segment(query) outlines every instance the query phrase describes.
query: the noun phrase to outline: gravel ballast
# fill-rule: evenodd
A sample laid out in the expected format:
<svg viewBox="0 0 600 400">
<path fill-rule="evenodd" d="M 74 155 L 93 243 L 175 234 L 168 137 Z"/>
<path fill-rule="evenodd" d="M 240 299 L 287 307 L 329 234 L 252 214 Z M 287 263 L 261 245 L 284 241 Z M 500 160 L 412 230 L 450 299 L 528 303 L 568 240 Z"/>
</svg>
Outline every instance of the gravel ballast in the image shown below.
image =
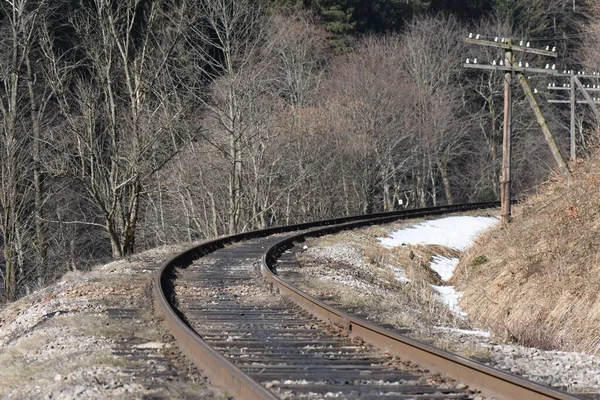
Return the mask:
<svg viewBox="0 0 600 400">
<path fill-rule="evenodd" d="M 184 360 L 180 359 L 175 345 L 161 341 L 163 330 L 161 322 L 153 313 L 151 283 L 155 270 L 176 248 L 162 248 L 142 253 L 131 258 L 97 267 L 88 273 L 70 272 L 60 281 L 4 307 L 0 312 L 0 398 L 15 399 L 108 399 L 175 398 L 198 399 L 227 398 L 217 390 L 208 386 L 204 378 Z"/>
<path fill-rule="evenodd" d="M 506 371 L 546 385 L 579 394 L 594 395 L 600 394 L 600 357 L 579 353 L 537 349 L 521 346 L 511 342 L 511 338 L 480 331 L 464 316 L 455 314 L 453 318 L 420 318 L 425 314 L 423 305 L 408 301 L 405 292 L 413 293 L 416 281 L 402 277 L 402 281 L 392 282 L 393 271 L 404 270 L 401 259 L 394 259 L 401 264 L 393 264 L 391 256 L 386 262 L 385 268 L 378 262 L 374 262 L 370 248 L 377 243 L 377 237 L 399 228 L 400 223 L 383 227 L 372 227 L 309 240 L 304 244 L 293 249 L 300 266 L 292 271 L 283 269 L 279 272 L 302 288 L 344 310 L 357 314 L 370 320 L 400 329 L 404 334 Z M 420 250 L 418 246 L 408 246 L 404 249 L 412 256 Z M 394 314 L 398 316 L 397 320 L 404 323 L 390 323 Z M 389 308 L 385 311 L 380 309 L 381 303 Z M 395 303 L 389 299 L 399 299 Z"/>
</svg>

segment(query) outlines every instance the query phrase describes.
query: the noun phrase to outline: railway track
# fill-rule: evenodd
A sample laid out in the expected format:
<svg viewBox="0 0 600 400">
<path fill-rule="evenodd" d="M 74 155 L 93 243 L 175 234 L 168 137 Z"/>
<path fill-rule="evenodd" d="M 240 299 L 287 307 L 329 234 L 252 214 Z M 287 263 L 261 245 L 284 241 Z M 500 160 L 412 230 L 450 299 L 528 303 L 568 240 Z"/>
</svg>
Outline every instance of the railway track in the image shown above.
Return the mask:
<svg viewBox="0 0 600 400">
<path fill-rule="evenodd" d="M 286 250 L 305 237 L 325 234 L 372 224 L 483 208 L 496 207 L 496 202 L 469 205 L 451 206 L 345 218 L 244 233 L 206 242 L 176 256 L 162 266 L 155 279 L 156 308 L 164 316 L 166 324 L 184 355 L 201 369 L 215 384 L 224 388 L 231 395 L 242 399 L 312 398 L 466 399 L 481 395 L 489 397 L 523 399 L 572 399 L 577 398 L 424 344 L 342 312 L 307 295 L 278 277 L 274 271 L 278 257 Z"/>
</svg>

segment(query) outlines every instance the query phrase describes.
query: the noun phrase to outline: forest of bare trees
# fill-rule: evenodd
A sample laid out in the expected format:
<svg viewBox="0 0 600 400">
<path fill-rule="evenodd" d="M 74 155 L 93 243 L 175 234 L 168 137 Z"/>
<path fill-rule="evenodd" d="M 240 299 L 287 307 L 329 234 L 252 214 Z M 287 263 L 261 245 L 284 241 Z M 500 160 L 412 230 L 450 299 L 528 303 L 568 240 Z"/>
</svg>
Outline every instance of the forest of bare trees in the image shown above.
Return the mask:
<svg viewBox="0 0 600 400">
<path fill-rule="evenodd" d="M 443 10 L 447 13 L 427 12 L 411 2 L 380 17 L 383 29 L 368 28 L 368 21 L 342 13 L 355 8 L 333 2 L 289 2 L 241 0 L 0 0 L 0 247 L 0 282 L 2 297 L 12 300 L 57 278 L 69 270 L 83 269 L 102 260 L 122 258 L 141 250 L 169 243 L 189 242 L 229 233 L 329 217 L 449 203 L 498 199 L 502 136 L 502 78 L 499 73 L 463 70 L 464 58 L 495 59 L 497 49 L 469 48 L 462 39 L 472 30 L 492 35 L 534 38 L 540 46 L 555 42 L 563 52 L 558 62 L 567 67 L 599 65 L 598 44 L 596 11 L 585 2 L 540 0 L 525 23 L 508 12 L 521 2 L 495 1 L 495 13 L 477 9 L 477 20 L 466 18 L 469 9 Z M 554 163 L 525 98 L 515 91 L 514 114 L 514 190 L 518 198 L 531 192 L 552 170 Z M 568 153 L 568 110 L 544 103 L 542 109 L 564 153 Z M 580 156 L 591 152 L 596 144 L 595 121 L 583 112 L 578 115 Z M 534 23 L 549 14 L 552 18 L 541 32 Z M 543 77 L 532 77 L 539 88 L 547 84 Z M 330 17 L 341 13 L 346 26 Z M 403 24 L 391 23 L 402 14 Z"/>
</svg>

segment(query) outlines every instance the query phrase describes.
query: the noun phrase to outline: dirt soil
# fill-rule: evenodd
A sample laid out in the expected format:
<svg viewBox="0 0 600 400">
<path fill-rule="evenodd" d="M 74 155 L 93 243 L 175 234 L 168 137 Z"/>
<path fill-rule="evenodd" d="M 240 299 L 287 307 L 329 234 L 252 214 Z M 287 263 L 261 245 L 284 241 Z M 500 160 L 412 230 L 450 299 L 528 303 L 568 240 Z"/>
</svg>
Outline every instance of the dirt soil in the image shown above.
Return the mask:
<svg viewBox="0 0 600 400">
<path fill-rule="evenodd" d="M 184 360 L 178 357 L 177 349 L 170 344 L 162 342 L 163 329 L 153 312 L 151 289 L 153 274 L 159 265 L 178 248 L 172 247 L 148 251 L 124 260 L 97 267 L 88 273 L 70 272 L 59 282 L 4 307 L 0 312 L 0 398 L 15 399 L 79 399 L 166 398 L 199 399 L 227 398 L 216 390 L 208 386 L 204 378 Z"/>
</svg>

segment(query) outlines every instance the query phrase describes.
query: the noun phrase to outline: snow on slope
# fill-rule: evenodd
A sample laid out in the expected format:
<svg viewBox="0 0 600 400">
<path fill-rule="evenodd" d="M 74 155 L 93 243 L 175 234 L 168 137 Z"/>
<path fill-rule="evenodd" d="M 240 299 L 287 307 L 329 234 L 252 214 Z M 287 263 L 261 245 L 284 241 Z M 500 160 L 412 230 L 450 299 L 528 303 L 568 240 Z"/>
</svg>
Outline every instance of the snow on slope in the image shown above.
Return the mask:
<svg viewBox="0 0 600 400">
<path fill-rule="evenodd" d="M 398 246 L 411 244 L 426 245 L 440 245 L 461 251 L 465 250 L 473 244 L 476 237 L 499 222 L 499 218 L 495 217 L 454 216 L 423 222 L 410 227 L 393 232 L 388 238 L 380 238 L 380 243 L 385 247 L 391 248 Z M 453 286 L 432 286 L 439 294 L 440 298 L 452 311 L 461 316 L 467 316 L 458 305 L 462 293 L 455 291 Z M 439 274 L 443 281 L 448 281 L 452 276 L 459 262 L 458 258 L 448 258 L 440 256 L 434 256 L 430 267 Z"/>
<path fill-rule="evenodd" d="M 472 245 L 477 236 L 497 223 L 499 219 L 495 217 L 484 217 L 454 216 L 423 222 L 412 227 L 393 232 L 389 238 L 382 238 L 380 241 L 384 247 L 395 247 L 404 244 L 419 244 L 423 245 L 434 244 L 441 245 L 461 251 L 465 250 Z"/>
</svg>

